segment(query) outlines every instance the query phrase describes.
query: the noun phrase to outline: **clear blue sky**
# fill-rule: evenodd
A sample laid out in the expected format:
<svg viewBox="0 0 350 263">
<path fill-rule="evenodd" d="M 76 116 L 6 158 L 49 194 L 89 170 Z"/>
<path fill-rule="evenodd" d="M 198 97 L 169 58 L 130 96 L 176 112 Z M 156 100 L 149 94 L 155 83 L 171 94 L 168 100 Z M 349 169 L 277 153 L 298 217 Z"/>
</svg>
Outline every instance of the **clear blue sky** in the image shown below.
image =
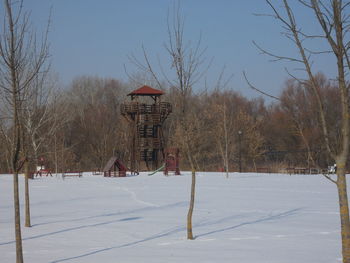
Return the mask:
<svg viewBox="0 0 350 263">
<path fill-rule="evenodd" d="M 111 77 L 127 81 L 123 65 L 125 64 L 130 72 L 135 72 L 136 68 L 129 63 L 127 56 L 133 53 L 141 58 L 141 45 L 145 46 L 153 63 L 157 65 L 157 55 L 163 63 L 168 59 L 163 45 L 167 40 L 166 21 L 168 9 L 174 5 L 174 0 L 24 0 L 25 10 L 31 10 L 33 23 L 40 31 L 47 21 L 50 9 L 52 6 L 52 23 L 49 37 L 51 45 L 52 62 L 53 70 L 58 73 L 61 82 L 67 85 L 77 76 L 86 75 L 91 75 L 103 77 Z M 288 75 L 283 68 L 288 65 L 292 69 L 296 67 L 287 63 L 270 63 L 268 57 L 261 55 L 252 43 L 253 39 L 262 46 L 279 54 L 296 56 L 296 50 L 280 33 L 283 29 L 271 18 L 254 16 L 253 13 L 270 13 L 269 9 L 264 0 L 182 0 L 181 4 L 182 12 L 185 17 L 185 38 L 189 41 L 197 41 L 200 31 L 202 35 L 202 46 L 207 48 L 206 57 L 214 59 L 211 67 L 206 76 L 209 85 L 213 83 L 225 64 L 227 75 L 234 74 L 229 87 L 248 97 L 256 97 L 260 95 L 249 89 L 242 76 L 242 70 L 246 71 L 252 83 L 262 89 L 278 96 Z M 319 29 L 311 21 L 315 20 L 311 13 L 306 12 L 297 5 L 296 12 L 304 29 L 312 31 Z M 335 70 L 329 57 L 323 57 L 315 62 L 315 70 L 321 70 L 332 78 Z M 274 0 L 278 7 L 282 1 Z M 198 89 L 204 83 L 198 83 Z M 296 1 L 291 1 L 294 5 Z"/>
</svg>

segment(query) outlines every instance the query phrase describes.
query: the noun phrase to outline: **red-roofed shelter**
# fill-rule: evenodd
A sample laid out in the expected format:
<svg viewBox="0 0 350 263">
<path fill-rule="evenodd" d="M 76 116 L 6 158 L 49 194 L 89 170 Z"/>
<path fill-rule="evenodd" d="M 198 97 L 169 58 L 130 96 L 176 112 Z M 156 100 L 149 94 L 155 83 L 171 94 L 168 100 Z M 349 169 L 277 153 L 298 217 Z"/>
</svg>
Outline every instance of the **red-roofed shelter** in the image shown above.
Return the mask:
<svg viewBox="0 0 350 263">
<path fill-rule="evenodd" d="M 128 96 L 131 96 L 131 100 L 132 100 L 136 97 L 134 96 L 150 96 L 155 100 L 160 96 L 164 94 L 164 92 L 163 91 L 152 88 L 149 86 L 145 85 L 141 87 L 140 88 L 135 90 L 128 94 Z"/>
</svg>

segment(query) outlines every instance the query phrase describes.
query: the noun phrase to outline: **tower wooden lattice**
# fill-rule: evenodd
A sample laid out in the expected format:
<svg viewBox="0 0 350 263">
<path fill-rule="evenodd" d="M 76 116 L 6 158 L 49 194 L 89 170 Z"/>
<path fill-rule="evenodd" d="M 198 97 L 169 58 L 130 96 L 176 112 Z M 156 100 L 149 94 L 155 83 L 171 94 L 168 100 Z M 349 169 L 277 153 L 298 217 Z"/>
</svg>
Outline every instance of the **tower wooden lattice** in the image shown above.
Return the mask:
<svg viewBox="0 0 350 263">
<path fill-rule="evenodd" d="M 166 102 L 161 102 L 161 97 L 164 93 L 162 91 L 154 89 L 148 86 L 142 86 L 142 87 L 128 94 L 132 100 L 128 103 L 123 103 L 121 106 L 121 114 L 128 120 L 130 129 L 130 169 L 134 172 L 144 170 L 152 170 L 157 169 L 164 157 L 164 140 L 162 127 L 165 120 L 172 111 L 172 107 L 170 103 Z"/>
</svg>

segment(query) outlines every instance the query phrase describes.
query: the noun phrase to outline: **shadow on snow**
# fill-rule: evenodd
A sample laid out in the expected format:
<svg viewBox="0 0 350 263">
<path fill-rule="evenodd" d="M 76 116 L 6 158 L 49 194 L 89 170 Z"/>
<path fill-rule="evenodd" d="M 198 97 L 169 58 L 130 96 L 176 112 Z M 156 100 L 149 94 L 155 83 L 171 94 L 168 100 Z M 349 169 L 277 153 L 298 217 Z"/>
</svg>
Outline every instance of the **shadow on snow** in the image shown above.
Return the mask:
<svg viewBox="0 0 350 263">
<path fill-rule="evenodd" d="M 63 262 L 86 257 L 94 255 L 100 253 L 112 250 L 121 248 L 128 247 L 135 245 L 167 236 L 186 230 L 186 227 L 181 227 L 177 226 L 179 227 L 172 228 L 168 230 L 164 231 L 143 239 L 123 244 L 116 246 L 109 247 L 93 251 L 79 255 L 61 259 L 55 260 L 49 263 L 56 263 Z M 278 220 L 287 217 L 297 214 L 298 211 L 302 210 L 302 208 L 298 208 L 290 210 L 284 212 L 272 215 L 265 216 L 256 220 L 249 221 L 240 223 L 240 224 L 225 228 L 220 229 L 213 231 L 201 234 L 196 236 L 195 238 L 210 235 L 216 233 L 227 231 L 241 227 L 246 225 L 250 225 L 268 221 Z M 210 222 L 196 224 L 195 227 L 199 227 L 218 223 L 233 217 L 228 217 L 226 218 Z"/>
</svg>

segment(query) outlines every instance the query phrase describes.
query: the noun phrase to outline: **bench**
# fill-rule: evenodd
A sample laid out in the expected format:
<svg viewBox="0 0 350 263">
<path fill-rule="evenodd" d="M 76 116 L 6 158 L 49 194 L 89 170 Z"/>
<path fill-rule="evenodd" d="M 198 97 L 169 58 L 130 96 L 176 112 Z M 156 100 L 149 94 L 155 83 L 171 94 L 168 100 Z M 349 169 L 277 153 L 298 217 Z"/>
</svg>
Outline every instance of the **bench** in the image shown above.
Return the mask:
<svg viewBox="0 0 350 263">
<path fill-rule="evenodd" d="M 80 171 L 67 171 L 69 172 L 64 172 L 62 175 L 63 180 L 65 177 L 82 177 L 82 172 Z"/>
</svg>

